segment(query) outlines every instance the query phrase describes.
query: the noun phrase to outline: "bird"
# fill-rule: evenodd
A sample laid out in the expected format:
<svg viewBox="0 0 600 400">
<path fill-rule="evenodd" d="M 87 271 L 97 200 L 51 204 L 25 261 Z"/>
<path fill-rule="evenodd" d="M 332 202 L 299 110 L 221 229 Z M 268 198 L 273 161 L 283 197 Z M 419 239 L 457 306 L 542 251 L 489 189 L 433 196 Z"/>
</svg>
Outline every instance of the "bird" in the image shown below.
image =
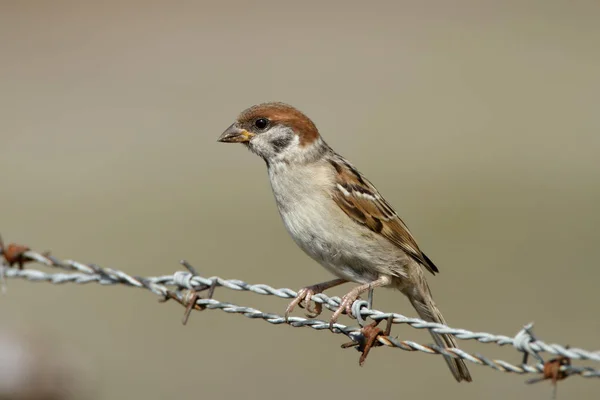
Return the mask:
<svg viewBox="0 0 600 400">
<path fill-rule="evenodd" d="M 439 270 L 429 257 L 422 252 L 407 226 L 371 182 L 346 159 L 336 152 L 326 143 L 313 121 L 297 108 L 282 102 L 268 102 L 252 106 L 241 112 L 235 120 L 218 138 L 218 142 L 243 144 L 246 148 L 264 160 L 277 207 L 285 227 L 297 245 L 308 255 L 337 278 L 302 288 L 287 308 L 285 314 L 286 321 L 296 305 L 305 308 L 309 316 L 314 317 L 322 311 L 321 304 L 311 307 L 310 300 L 316 294 L 348 282 L 358 283 L 355 287 L 342 297 L 340 306 L 333 314 L 330 321 L 331 328 L 343 312 L 351 315 L 352 304 L 364 293 L 380 286 L 397 289 L 405 295 L 423 320 L 442 324 L 446 323 L 433 298 L 425 276 L 426 271 L 435 275 Z M 456 381 L 472 381 L 470 372 L 462 359 L 443 356 Z M 429 331 L 438 347 L 457 348 L 453 335 Z"/>
</svg>

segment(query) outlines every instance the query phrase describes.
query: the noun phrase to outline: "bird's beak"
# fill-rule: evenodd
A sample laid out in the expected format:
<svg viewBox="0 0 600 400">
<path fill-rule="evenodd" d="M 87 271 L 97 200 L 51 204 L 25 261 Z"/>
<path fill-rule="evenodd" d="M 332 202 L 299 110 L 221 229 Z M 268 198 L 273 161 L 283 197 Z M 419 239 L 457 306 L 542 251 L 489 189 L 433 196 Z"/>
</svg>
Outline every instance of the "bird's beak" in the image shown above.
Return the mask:
<svg viewBox="0 0 600 400">
<path fill-rule="evenodd" d="M 236 124 L 234 123 L 224 131 L 218 139 L 218 142 L 233 143 L 242 143 L 249 142 L 254 135 L 254 134 L 247 131 L 236 126 Z"/>
</svg>

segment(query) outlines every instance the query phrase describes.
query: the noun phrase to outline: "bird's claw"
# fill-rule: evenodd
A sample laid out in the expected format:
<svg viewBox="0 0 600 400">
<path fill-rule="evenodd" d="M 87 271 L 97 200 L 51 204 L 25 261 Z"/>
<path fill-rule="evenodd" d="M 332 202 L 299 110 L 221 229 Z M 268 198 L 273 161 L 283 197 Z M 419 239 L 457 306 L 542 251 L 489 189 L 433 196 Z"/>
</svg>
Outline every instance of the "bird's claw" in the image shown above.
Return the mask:
<svg viewBox="0 0 600 400">
<path fill-rule="evenodd" d="M 329 329 L 332 330 L 334 329 L 334 325 L 337 321 L 340 315 L 344 313 L 352 317 L 352 306 L 357 299 L 359 298 L 359 294 L 354 291 L 352 291 L 342 297 L 340 304 L 338 308 L 333 314 L 330 320 L 329 325 Z"/>
<path fill-rule="evenodd" d="M 322 292 L 322 289 L 317 285 L 303 288 L 299 291 L 295 299 L 290 303 L 286 309 L 285 314 L 285 321 L 287 322 L 289 318 L 289 314 L 293 311 L 296 306 L 306 309 L 306 314 L 309 318 L 313 318 L 321 314 L 322 310 L 322 303 L 316 303 L 311 306 L 311 300 L 314 295 Z"/>
</svg>

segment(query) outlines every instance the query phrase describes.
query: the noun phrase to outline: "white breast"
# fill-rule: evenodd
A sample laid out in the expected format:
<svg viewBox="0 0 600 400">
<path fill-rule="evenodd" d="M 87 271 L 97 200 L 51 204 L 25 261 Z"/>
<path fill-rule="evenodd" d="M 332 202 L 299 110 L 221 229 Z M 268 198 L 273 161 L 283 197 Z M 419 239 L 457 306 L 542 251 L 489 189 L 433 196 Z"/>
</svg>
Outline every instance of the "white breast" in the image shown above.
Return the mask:
<svg viewBox="0 0 600 400">
<path fill-rule="evenodd" d="M 333 169 L 325 163 L 318 163 L 302 166 L 291 166 L 281 163 L 269 167 L 269 175 L 278 208 L 286 228 L 296 243 L 309 255 L 332 273 L 340 277 L 358 282 L 373 279 L 373 276 L 364 276 L 365 260 L 371 259 L 377 245 L 370 237 L 370 231 L 356 224 L 339 208 L 330 195 L 334 184 Z"/>
<path fill-rule="evenodd" d="M 297 243 L 306 251 L 307 242 L 313 241 L 316 237 L 322 241 L 330 241 L 335 240 L 331 235 L 332 227 L 328 216 L 331 212 L 332 201 L 329 195 L 329 189 L 333 183 L 331 172 L 321 164 L 291 167 L 286 164 L 277 164 L 269 167 L 269 175 L 277 206 L 287 229 Z"/>
</svg>

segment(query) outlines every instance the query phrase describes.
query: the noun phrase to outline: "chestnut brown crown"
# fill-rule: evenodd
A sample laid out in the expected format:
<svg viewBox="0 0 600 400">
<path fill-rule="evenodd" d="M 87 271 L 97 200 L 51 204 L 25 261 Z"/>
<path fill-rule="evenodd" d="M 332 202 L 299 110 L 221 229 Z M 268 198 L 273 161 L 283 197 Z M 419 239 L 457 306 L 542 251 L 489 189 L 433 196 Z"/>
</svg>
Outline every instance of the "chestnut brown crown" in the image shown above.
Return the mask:
<svg viewBox="0 0 600 400">
<path fill-rule="evenodd" d="M 319 136 L 318 130 L 312 120 L 299 110 L 292 106 L 281 102 L 269 102 L 252 106 L 240 113 L 237 119 L 238 125 L 250 132 L 256 133 L 266 128 L 259 126 L 265 122 L 270 125 L 282 125 L 291 128 L 298 136 L 300 141 L 300 145 L 303 146 L 313 143 Z"/>
</svg>

